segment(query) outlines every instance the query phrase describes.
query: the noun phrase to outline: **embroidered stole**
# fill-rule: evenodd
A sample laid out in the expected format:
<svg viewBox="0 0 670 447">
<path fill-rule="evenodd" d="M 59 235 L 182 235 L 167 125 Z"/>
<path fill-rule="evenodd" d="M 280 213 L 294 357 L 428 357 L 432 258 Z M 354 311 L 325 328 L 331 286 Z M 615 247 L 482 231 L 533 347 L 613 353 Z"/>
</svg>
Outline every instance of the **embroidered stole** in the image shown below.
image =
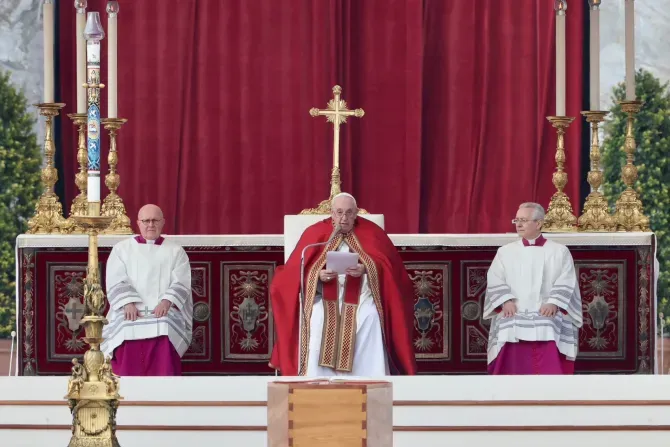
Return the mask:
<svg viewBox="0 0 670 447">
<path fill-rule="evenodd" d="M 352 372 L 357 324 L 356 318 L 362 284 L 363 276 L 355 278 L 350 276 L 345 277 L 342 311 L 340 316 L 339 293 L 339 279 L 324 283 L 322 290 L 322 298 L 324 310 L 324 320 L 319 365 L 341 371 Z"/>
<path fill-rule="evenodd" d="M 347 275 L 344 286 L 343 309 L 340 313 L 339 298 L 339 280 L 322 284 L 322 299 L 324 310 L 324 320 L 319 365 L 339 371 L 352 372 L 355 348 L 357 325 L 357 313 L 362 285 L 364 277 L 354 278 Z M 359 262 L 365 266 L 368 283 L 376 307 L 380 314 L 380 319 L 382 326 L 382 335 L 385 340 L 384 323 L 379 288 L 379 277 L 375 263 L 363 250 L 357 238 L 352 232 L 345 236 L 340 234 L 329 244 L 325 248 L 310 270 L 307 280 L 304 319 L 302 323 L 303 329 L 300 334 L 300 352 L 299 375 L 304 375 L 307 368 L 307 353 L 309 345 L 309 321 L 319 280 L 318 275 L 321 269 L 325 268 L 327 251 L 336 250 L 345 241 L 351 250 L 359 254 Z"/>
</svg>

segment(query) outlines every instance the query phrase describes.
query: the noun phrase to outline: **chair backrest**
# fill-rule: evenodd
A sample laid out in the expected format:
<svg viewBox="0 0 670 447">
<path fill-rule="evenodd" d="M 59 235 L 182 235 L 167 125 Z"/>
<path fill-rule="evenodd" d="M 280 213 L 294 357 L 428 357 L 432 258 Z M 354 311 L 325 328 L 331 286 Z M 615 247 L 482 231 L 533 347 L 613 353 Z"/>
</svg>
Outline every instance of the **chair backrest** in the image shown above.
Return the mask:
<svg viewBox="0 0 670 447">
<path fill-rule="evenodd" d="M 329 214 L 308 214 L 304 215 L 284 215 L 284 261 L 286 262 L 296 246 L 303 232 L 310 226 L 330 216 Z M 357 218 L 365 218 L 375 223 L 383 229 L 384 227 L 384 215 L 380 214 L 359 214 Z"/>
</svg>

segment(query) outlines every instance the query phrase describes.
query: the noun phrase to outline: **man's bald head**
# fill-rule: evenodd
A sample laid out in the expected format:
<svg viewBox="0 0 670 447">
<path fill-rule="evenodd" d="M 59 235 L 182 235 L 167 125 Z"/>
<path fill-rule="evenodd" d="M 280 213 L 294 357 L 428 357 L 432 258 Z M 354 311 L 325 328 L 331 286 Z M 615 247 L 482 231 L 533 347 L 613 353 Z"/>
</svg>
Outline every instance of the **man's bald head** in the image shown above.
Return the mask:
<svg viewBox="0 0 670 447">
<path fill-rule="evenodd" d="M 151 204 L 146 204 L 140 208 L 138 215 L 138 219 L 137 223 L 141 234 L 146 240 L 154 240 L 160 237 L 164 224 L 164 219 L 162 211 L 157 205 Z"/>
<path fill-rule="evenodd" d="M 147 218 L 148 215 L 155 216 L 160 216 L 161 220 L 163 218 L 163 214 L 161 209 L 157 205 L 151 204 L 146 204 L 139 209 L 138 215 L 138 219 L 143 220 L 141 219 Z"/>
</svg>

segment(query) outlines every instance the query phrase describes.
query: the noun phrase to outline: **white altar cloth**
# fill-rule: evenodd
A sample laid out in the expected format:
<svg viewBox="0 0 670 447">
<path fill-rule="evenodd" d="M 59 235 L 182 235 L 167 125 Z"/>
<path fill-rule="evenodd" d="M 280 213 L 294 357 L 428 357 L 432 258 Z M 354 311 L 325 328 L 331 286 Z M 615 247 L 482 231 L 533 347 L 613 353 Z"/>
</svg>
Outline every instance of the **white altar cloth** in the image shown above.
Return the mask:
<svg viewBox="0 0 670 447">
<path fill-rule="evenodd" d="M 514 233 L 502 234 L 389 234 L 390 238 L 396 246 L 420 247 L 427 246 L 470 247 L 493 247 L 500 246 L 518 239 L 518 235 Z M 653 233 L 649 232 L 638 233 L 620 232 L 612 233 L 545 233 L 545 237 L 568 246 L 638 246 L 651 245 L 655 238 Z M 283 235 L 274 234 L 260 235 L 163 235 L 175 242 L 188 247 L 245 246 L 284 246 L 284 240 Z M 88 235 L 18 235 L 17 240 L 17 248 L 42 247 L 86 247 L 88 243 Z M 131 236 L 108 235 L 100 235 L 99 240 L 99 247 L 109 247 Z"/>
</svg>

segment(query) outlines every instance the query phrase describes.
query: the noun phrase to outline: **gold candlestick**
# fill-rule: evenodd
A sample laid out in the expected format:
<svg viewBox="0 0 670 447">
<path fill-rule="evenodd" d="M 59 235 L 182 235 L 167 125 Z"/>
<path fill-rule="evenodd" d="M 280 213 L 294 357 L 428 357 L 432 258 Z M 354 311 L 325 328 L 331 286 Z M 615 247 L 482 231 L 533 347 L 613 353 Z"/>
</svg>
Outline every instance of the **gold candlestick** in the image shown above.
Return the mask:
<svg viewBox="0 0 670 447">
<path fill-rule="evenodd" d="M 620 101 L 621 109 L 628 115 L 624 147 L 626 154 L 626 164 L 622 169 L 622 179 L 626 187 L 616 202 L 614 216 L 617 231 L 650 231 L 649 224 L 649 218 L 644 215 L 642 203 L 637 192 L 633 186 L 638 177 L 638 172 L 637 168 L 634 164 L 634 157 L 636 146 L 633 129 L 635 116 L 640 110 L 642 105 L 642 101 Z"/>
<path fill-rule="evenodd" d="M 36 213 L 28 222 L 27 234 L 49 234 L 54 233 L 58 234 L 69 233 L 73 226 L 64 218 L 61 204 L 58 197 L 54 191 L 54 187 L 58 179 L 58 173 L 54 166 L 54 162 L 55 146 L 53 140 L 53 118 L 59 114 L 60 109 L 66 105 L 62 103 L 42 103 L 35 106 L 39 108 L 39 114 L 46 117 L 45 130 L 46 128 L 44 147 L 46 166 L 42 169 L 41 178 L 44 187 L 44 191 L 36 204 Z"/>
<path fill-rule="evenodd" d="M 72 429 L 72 437 L 68 447 L 86 447 L 95 445 L 101 447 L 118 447 L 118 441 L 116 437 L 116 412 L 120 401 L 118 376 L 114 375 L 111 368 L 111 360 L 100 351 L 100 345 L 104 341 L 102 334 L 103 326 L 108 323 L 103 314 L 106 305 L 104 292 L 101 285 L 98 263 L 98 234 L 112 222 L 113 218 L 100 216 L 96 212 L 96 207 L 89 207 L 88 216 L 71 216 L 76 223 L 88 233 L 89 241 L 87 274 L 84 284 L 85 316 L 80 322 L 85 328 L 85 341 L 90 347 L 84 355 L 82 365 L 76 357 L 72 361 L 72 374 L 69 380 L 66 398 L 73 418 Z"/>
<path fill-rule="evenodd" d="M 558 135 L 555 159 L 557 166 L 556 171 L 552 176 L 552 182 L 557 190 L 552 197 L 545 218 L 545 223 L 543 227 L 543 231 L 550 232 L 571 232 L 576 230 L 576 225 L 577 219 L 573 212 L 570 200 L 563 190 L 568 181 L 567 174 L 564 170 L 565 158 L 565 140 L 564 138 L 565 130 L 573 121 L 575 117 L 554 116 L 546 117 L 557 130 Z"/>
<path fill-rule="evenodd" d="M 69 219 L 73 227 L 73 232 L 80 233 L 85 233 L 84 228 L 78 226 L 72 216 L 84 216 L 88 213 L 87 190 L 87 158 L 86 137 L 87 113 L 74 113 L 67 115 L 78 128 L 77 160 L 79 167 L 79 171 L 75 176 L 75 183 L 79 190 L 79 194 L 73 199 L 70 210 L 70 215 Z"/>
<path fill-rule="evenodd" d="M 592 140 L 590 155 L 591 169 L 587 176 L 587 180 L 592 189 L 591 193 L 587 196 L 584 207 L 584 213 L 578 218 L 578 223 L 580 231 L 612 231 L 615 229 L 614 220 L 610 214 L 607 200 L 599 190 L 603 180 L 603 174 L 600 168 L 600 162 L 601 156 L 599 146 L 599 140 L 598 131 L 599 123 L 604 121 L 605 117 L 609 112 L 605 111 L 583 111 L 582 114 L 586 117 L 586 121 L 591 124 Z"/>
<path fill-rule="evenodd" d="M 113 221 L 104 231 L 105 234 L 133 234 L 123 201 L 120 196 L 116 192 L 120 183 L 120 177 L 116 170 L 118 162 L 117 141 L 117 132 L 128 119 L 116 118 L 104 118 L 101 121 L 105 129 L 109 131 L 110 141 L 110 148 L 108 156 L 109 172 L 105 178 L 105 184 L 108 188 L 110 192 L 105 198 L 102 205 L 102 215 L 112 217 Z"/>
</svg>

